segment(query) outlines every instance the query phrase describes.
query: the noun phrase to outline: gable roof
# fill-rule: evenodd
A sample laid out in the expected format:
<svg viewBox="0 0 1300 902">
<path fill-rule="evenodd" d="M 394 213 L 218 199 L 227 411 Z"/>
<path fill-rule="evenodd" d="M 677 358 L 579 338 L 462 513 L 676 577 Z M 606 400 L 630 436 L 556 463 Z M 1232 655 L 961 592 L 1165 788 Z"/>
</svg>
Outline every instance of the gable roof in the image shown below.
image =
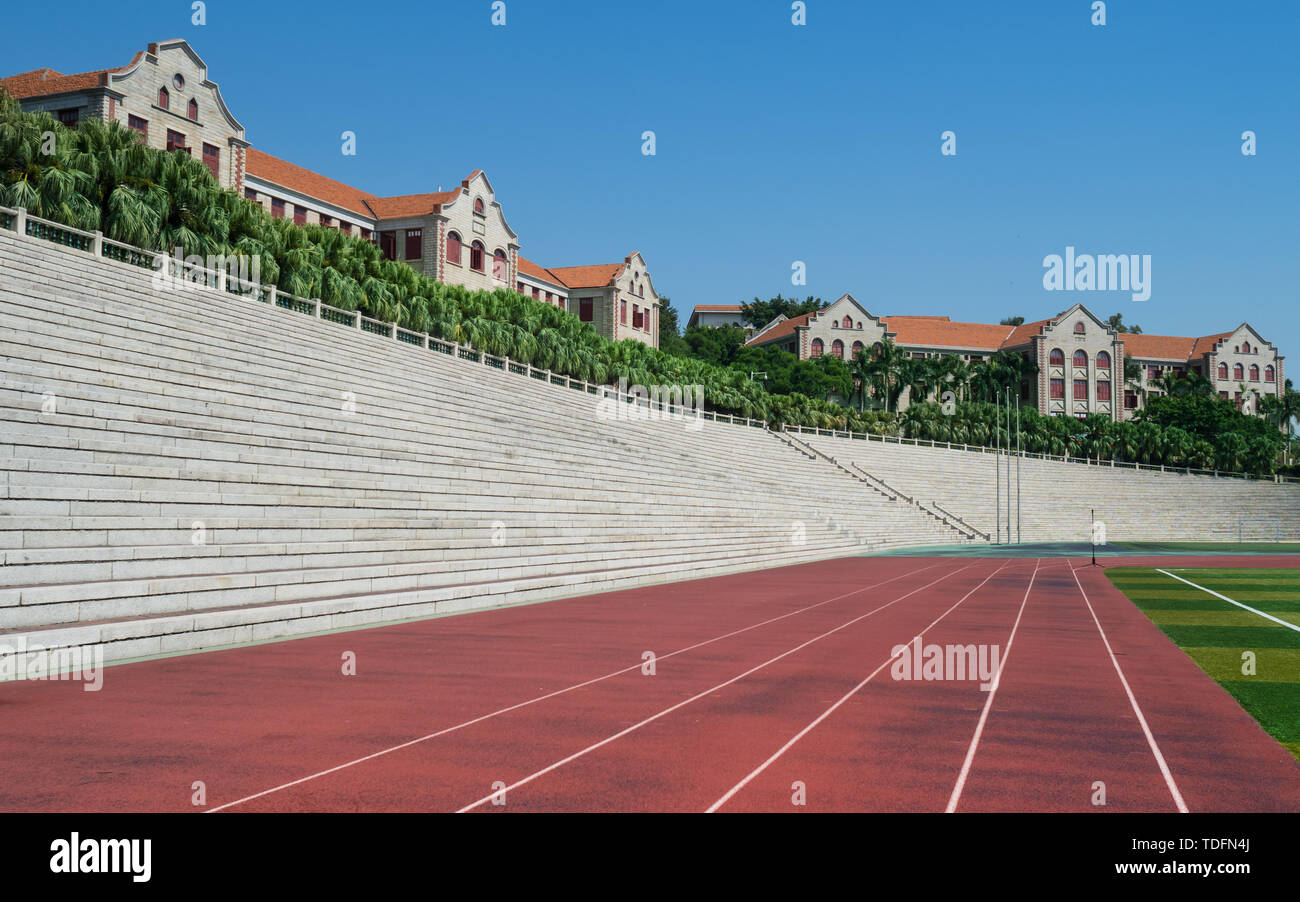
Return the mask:
<svg viewBox="0 0 1300 902">
<path fill-rule="evenodd" d="M 1195 339 L 1188 357 L 1199 357 L 1212 352 L 1220 341 L 1229 337 L 1234 334 L 1237 330 L 1235 329 L 1230 331 L 1212 335 L 1200 337 Z"/>
<path fill-rule="evenodd" d="M 256 178 L 351 211 L 367 217 L 375 215 L 366 202 L 377 199 L 374 195 L 273 156 L 250 146 L 246 152 L 246 173 Z"/>
<path fill-rule="evenodd" d="M 794 334 L 797 328 L 806 326 L 814 313 L 807 313 L 796 317 L 784 319 L 768 327 L 765 331 L 761 331 L 745 343 L 749 346 L 757 346 L 766 344 L 786 338 Z"/>
<path fill-rule="evenodd" d="M 952 321 L 947 317 L 921 316 L 904 316 L 882 317 L 886 330 L 892 332 L 896 343 L 923 347 L 976 349 L 993 351 L 1001 347 L 1017 327 Z"/>
<path fill-rule="evenodd" d="M 1187 361 L 1192 355 L 1193 349 L 1197 340 L 1193 338 L 1176 336 L 1150 335 L 1143 333 L 1120 333 L 1119 337 L 1123 342 L 1127 356 L 1139 358 L 1164 359 Z"/>
<path fill-rule="evenodd" d="M 1016 347 L 1028 343 L 1036 335 L 1042 334 L 1045 327 L 1052 320 L 1045 319 L 1029 323 L 1025 323 L 1014 327 L 1003 343 L 1001 347 L 1006 348 Z"/>
<path fill-rule="evenodd" d="M 534 279 L 550 283 L 565 288 L 569 287 L 557 276 L 549 270 L 525 258 L 521 255 L 517 255 L 517 260 L 519 272 Z"/>
<path fill-rule="evenodd" d="M 63 74 L 49 67 L 45 67 L 17 74 L 0 79 L 0 85 L 16 98 L 23 99 L 89 89 L 107 85 L 109 74 L 123 71 L 135 65 L 144 55 L 146 51 L 138 51 L 127 65 L 73 74 Z"/>
<path fill-rule="evenodd" d="M 374 197 L 367 200 L 366 204 L 377 218 L 395 218 L 427 215 L 438 212 L 441 206 L 454 200 L 458 197 L 462 189 L 458 187 L 450 191 L 385 197 Z"/>
<path fill-rule="evenodd" d="M 569 288 L 586 288 L 605 287 L 611 284 L 623 268 L 624 263 L 613 263 L 568 267 L 552 267 L 548 270 L 558 278 L 561 284 Z"/>
</svg>

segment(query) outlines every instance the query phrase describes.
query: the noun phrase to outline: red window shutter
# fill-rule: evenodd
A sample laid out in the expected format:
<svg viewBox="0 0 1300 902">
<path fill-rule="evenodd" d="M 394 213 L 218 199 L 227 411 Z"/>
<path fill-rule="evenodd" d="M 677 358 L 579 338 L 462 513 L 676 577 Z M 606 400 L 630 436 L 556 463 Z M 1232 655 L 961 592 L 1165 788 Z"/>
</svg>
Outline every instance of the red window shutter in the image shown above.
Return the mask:
<svg viewBox="0 0 1300 902">
<path fill-rule="evenodd" d="M 1108 381 L 1099 381 L 1096 386 L 1097 394 L 1097 401 L 1111 401 L 1110 382 Z"/>
<path fill-rule="evenodd" d="M 594 322 L 594 298 L 579 298 L 579 317 L 582 322 Z"/>
<path fill-rule="evenodd" d="M 1055 378 L 1050 380 L 1050 397 L 1053 399 L 1064 399 L 1065 395 L 1064 388 L 1064 379 Z"/>
<path fill-rule="evenodd" d="M 446 241 L 446 248 L 447 262 L 455 264 L 461 264 L 461 250 L 462 244 L 459 235 L 455 232 L 449 232 Z"/>
<path fill-rule="evenodd" d="M 271 201 L 272 211 L 272 217 L 280 219 L 285 218 L 285 200 L 273 198 Z"/>
<path fill-rule="evenodd" d="M 203 145 L 203 162 L 215 179 L 220 179 L 220 152 L 218 147 L 205 143 Z"/>
<path fill-rule="evenodd" d="M 422 246 L 423 240 L 422 233 L 422 229 L 406 229 L 405 250 L 405 258 L 408 260 L 421 259 L 422 255 Z"/>
<path fill-rule="evenodd" d="M 307 210 L 303 207 L 295 204 L 294 211 L 293 220 L 296 225 L 304 225 L 306 222 L 306 216 Z"/>
<path fill-rule="evenodd" d="M 1087 380 L 1077 378 L 1074 382 L 1074 400 L 1087 400 L 1088 396 L 1088 385 Z"/>
</svg>

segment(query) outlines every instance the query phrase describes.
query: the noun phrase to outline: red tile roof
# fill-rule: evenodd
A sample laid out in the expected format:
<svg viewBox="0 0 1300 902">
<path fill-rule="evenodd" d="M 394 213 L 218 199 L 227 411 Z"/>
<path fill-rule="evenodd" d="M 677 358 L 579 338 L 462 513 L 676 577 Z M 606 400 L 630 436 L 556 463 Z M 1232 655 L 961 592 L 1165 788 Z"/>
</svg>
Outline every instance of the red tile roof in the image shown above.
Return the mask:
<svg viewBox="0 0 1300 902">
<path fill-rule="evenodd" d="M 1013 348 L 1029 343 L 1032 337 L 1041 333 L 1050 320 L 1045 319 L 1014 327 L 1002 344 L 1001 348 Z"/>
<path fill-rule="evenodd" d="M 250 147 L 246 155 L 246 173 L 251 176 L 368 217 L 375 215 L 368 205 L 368 201 L 379 200 L 375 196 L 356 188 L 306 169 Z"/>
<path fill-rule="evenodd" d="M 562 284 L 572 289 L 585 288 L 606 287 L 612 283 L 625 264 L 621 263 L 612 263 L 570 267 L 551 267 L 549 271 L 559 278 Z"/>
<path fill-rule="evenodd" d="M 737 304 L 703 304 L 694 306 L 695 313 L 708 312 L 716 312 L 737 313 L 741 312 L 743 305 Z"/>
<path fill-rule="evenodd" d="M 549 270 L 527 259 L 521 255 L 517 258 L 519 271 L 523 274 L 535 279 L 548 282 L 563 287 L 567 287 L 561 279 Z"/>
<path fill-rule="evenodd" d="M 23 99 L 88 89 L 108 84 L 107 74 L 123 71 L 133 65 L 144 55 L 144 51 L 139 51 L 133 57 L 131 61 L 124 66 L 66 75 L 47 67 L 13 75 L 0 80 L 0 85 L 16 98 Z"/>
<path fill-rule="evenodd" d="M 953 348 L 992 350 L 1000 348 L 1016 327 L 952 321 L 946 317 L 924 316 L 894 316 L 883 319 L 886 330 L 895 333 L 895 343 L 918 347 Z"/>
<path fill-rule="evenodd" d="M 1218 342 L 1229 337 L 1237 331 L 1235 329 L 1230 331 L 1202 337 L 1196 338 L 1189 354 L 1189 358 L 1198 358 L 1213 351 Z"/>
<path fill-rule="evenodd" d="M 377 198 L 370 198 L 365 202 L 377 218 L 393 218 L 428 215 L 439 211 L 441 205 L 452 201 L 460 194 L 461 188 L 457 188 L 450 191 Z"/>
<path fill-rule="evenodd" d="M 798 327 L 806 326 L 813 313 L 807 313 L 793 318 L 789 318 L 778 323 L 767 331 L 758 333 L 745 344 L 747 345 L 756 346 L 770 343 L 793 335 Z"/>
<path fill-rule="evenodd" d="M 1121 333 L 1120 337 L 1124 344 L 1125 352 L 1127 356 L 1145 359 L 1162 359 L 1186 361 L 1190 358 L 1196 339 L 1188 337 L 1153 335 L 1142 333 Z"/>
</svg>

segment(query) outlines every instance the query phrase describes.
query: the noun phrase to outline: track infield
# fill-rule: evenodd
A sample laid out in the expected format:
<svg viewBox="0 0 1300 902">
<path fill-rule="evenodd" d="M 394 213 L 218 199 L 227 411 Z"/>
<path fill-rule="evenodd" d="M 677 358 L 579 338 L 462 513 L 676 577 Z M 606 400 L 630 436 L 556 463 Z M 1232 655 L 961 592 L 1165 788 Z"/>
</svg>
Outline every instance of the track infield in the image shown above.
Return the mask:
<svg viewBox="0 0 1300 902">
<path fill-rule="evenodd" d="M 1101 567 L 1070 558 L 849 558 L 257 645 L 109 666 L 98 693 L 68 681 L 0 683 L 0 714 L 20 728 L 0 733 L 0 811 L 785 811 L 1300 811 L 1300 765 L 1161 631 L 1203 624 L 1157 626 L 1106 579 L 1106 566 L 1295 568 L 1292 557 L 1161 558 L 1108 558 Z M 951 651 L 930 679 L 929 649 L 997 649 L 997 665 L 987 672 L 951 672 Z M 1287 648 L 1257 643 L 1262 666 L 1273 667 Z M 904 667 L 904 648 L 921 652 Z"/>
<path fill-rule="evenodd" d="M 1252 715 L 1267 732 L 1300 760 L 1300 571 L 1292 569 L 1222 568 L 1116 568 L 1107 569 L 1108 578 L 1145 614 Z"/>
</svg>

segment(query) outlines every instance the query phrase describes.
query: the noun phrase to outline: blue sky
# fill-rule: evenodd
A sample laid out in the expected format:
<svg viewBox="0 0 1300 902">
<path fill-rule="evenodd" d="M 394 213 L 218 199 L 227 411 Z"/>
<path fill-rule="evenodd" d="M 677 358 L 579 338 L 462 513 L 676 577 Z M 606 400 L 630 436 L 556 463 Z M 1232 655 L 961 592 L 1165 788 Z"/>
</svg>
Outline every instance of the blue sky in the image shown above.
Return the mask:
<svg viewBox="0 0 1300 902">
<path fill-rule="evenodd" d="M 485 169 L 528 258 L 553 266 L 615 261 L 635 249 L 644 252 L 657 288 L 686 316 L 694 305 L 791 294 L 834 298 L 847 290 L 875 314 L 946 313 L 957 319 L 1043 318 L 1082 300 L 1103 317 L 1117 311 L 1149 332 L 1196 335 L 1225 330 L 1246 319 L 1285 352 L 1300 353 L 1300 121 L 1294 106 L 1300 79 L 1300 3 L 1109 1 L 1105 27 L 1091 25 L 1091 0 L 807 1 L 807 25 L 791 25 L 791 2 L 589 2 L 506 0 L 507 26 L 491 25 L 491 1 L 404 3 L 244 3 L 209 0 L 206 26 L 193 27 L 187 1 L 61 4 L 55 30 L 47 5 L 23 4 L 5 11 L 8 35 L 58 35 L 57 40 L 8 40 L 0 62 L 3 75 L 47 65 L 67 73 L 123 64 L 150 41 L 183 36 L 197 49 L 254 146 L 378 194 L 416 193 L 450 187 L 475 168 Z M 1152 298 L 1135 303 L 1126 292 L 1048 292 L 1042 287 L 1043 258 L 1072 245 L 1081 253 L 1151 254 Z M 342 156 L 339 135 L 357 132 L 358 155 Z M 944 130 L 957 133 L 957 156 L 939 153 Z M 1241 133 L 1256 132 L 1258 155 L 1242 156 Z M 807 264 L 807 286 L 791 285 L 791 263 Z M 656 132 L 657 155 L 641 154 L 641 133 Z"/>
</svg>

